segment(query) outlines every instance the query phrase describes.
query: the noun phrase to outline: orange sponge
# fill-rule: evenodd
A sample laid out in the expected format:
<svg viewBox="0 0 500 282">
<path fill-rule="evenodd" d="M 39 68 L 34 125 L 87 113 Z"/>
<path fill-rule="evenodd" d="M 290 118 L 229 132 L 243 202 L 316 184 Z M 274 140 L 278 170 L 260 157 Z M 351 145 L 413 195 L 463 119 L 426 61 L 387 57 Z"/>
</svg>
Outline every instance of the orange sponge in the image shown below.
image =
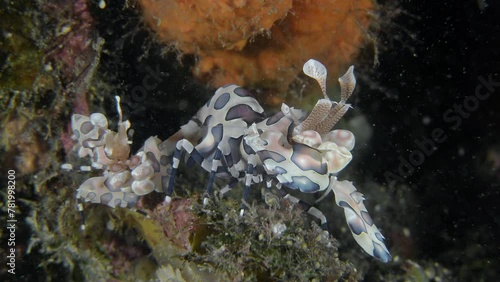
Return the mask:
<svg viewBox="0 0 500 282">
<path fill-rule="evenodd" d="M 145 20 L 157 33 L 160 40 L 172 45 L 184 53 L 195 54 L 198 58 L 198 62 L 194 69 L 194 75 L 215 87 L 230 83 L 246 86 L 271 88 L 285 90 L 301 71 L 303 63 L 311 58 L 323 61 L 333 77 L 345 69 L 359 49 L 368 28 L 372 20 L 371 13 L 375 7 L 373 0 L 294 0 L 248 1 L 215 0 L 193 1 L 171 0 L 138 0 L 142 7 Z"/>
</svg>

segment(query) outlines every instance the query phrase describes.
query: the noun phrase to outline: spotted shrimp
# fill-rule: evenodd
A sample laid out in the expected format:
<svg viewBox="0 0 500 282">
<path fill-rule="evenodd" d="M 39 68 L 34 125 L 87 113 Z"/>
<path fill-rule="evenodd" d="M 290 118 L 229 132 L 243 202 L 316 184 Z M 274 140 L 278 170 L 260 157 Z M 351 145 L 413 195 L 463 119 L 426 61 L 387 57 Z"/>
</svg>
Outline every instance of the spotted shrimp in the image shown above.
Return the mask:
<svg viewBox="0 0 500 282">
<path fill-rule="evenodd" d="M 75 148 L 80 158 L 89 157 L 92 166 L 83 166 L 81 170 L 99 169 L 103 175 L 90 178 L 81 184 L 75 197 L 80 201 L 79 210 L 83 210 L 82 202 L 134 209 L 141 196 L 155 191 L 166 194 L 164 204 L 170 204 L 174 190 L 177 171 L 184 155 L 209 173 L 203 201 L 205 206 L 213 192 L 215 178 L 225 179 L 227 183 L 219 192 L 222 196 L 239 183 L 245 184 L 240 214 L 244 215 L 245 205 L 251 187 L 264 181 L 269 188 L 273 184 L 283 192 L 282 186 L 305 193 L 329 192 L 333 191 L 337 205 L 343 208 L 346 221 L 355 240 L 368 254 L 384 262 L 391 261 L 391 256 L 385 245 L 383 236 L 372 220 L 363 202 L 364 197 L 349 180 L 337 180 L 337 175 L 352 159 L 351 152 L 355 144 L 355 137 L 349 130 L 332 129 L 351 106 L 347 102 L 357 84 L 352 65 L 340 79 L 341 99 L 338 103 L 330 100 L 326 92 L 327 69 L 319 62 L 312 59 L 304 63 L 303 72 L 318 82 L 323 94 L 308 116 L 304 111 L 282 104 L 280 111 L 267 118 L 260 104 L 247 90 L 236 85 L 221 86 L 199 111 L 180 130 L 164 141 L 154 137 L 149 137 L 137 153 L 131 155 L 129 138 L 127 132 L 131 125 L 129 121 L 123 121 L 119 97 L 117 97 L 117 109 L 120 117 L 117 132 L 108 129 L 108 120 L 103 114 L 95 113 L 88 116 L 76 114 L 72 116 L 73 138 L 76 144 Z M 327 220 L 322 211 L 287 193 L 284 198 L 306 207 L 307 212 L 319 219 L 323 228 L 327 230 Z"/>
</svg>

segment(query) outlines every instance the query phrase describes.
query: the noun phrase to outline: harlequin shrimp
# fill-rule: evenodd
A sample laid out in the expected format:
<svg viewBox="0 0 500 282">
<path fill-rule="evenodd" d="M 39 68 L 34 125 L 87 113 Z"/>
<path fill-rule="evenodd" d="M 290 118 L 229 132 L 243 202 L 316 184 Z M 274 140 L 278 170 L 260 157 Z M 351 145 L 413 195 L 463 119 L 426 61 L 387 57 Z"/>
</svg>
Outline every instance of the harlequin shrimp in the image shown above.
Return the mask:
<svg viewBox="0 0 500 282">
<path fill-rule="evenodd" d="M 210 174 L 203 199 L 205 206 L 212 192 L 215 178 L 227 179 L 227 185 L 220 190 L 220 194 L 224 194 L 240 182 L 245 183 L 242 203 L 246 202 L 250 189 L 254 185 L 265 181 L 269 188 L 274 183 L 279 190 L 283 186 L 306 193 L 326 192 L 333 191 L 337 205 L 343 208 L 347 223 L 355 240 L 367 253 L 384 262 L 391 261 L 391 256 L 384 243 L 384 238 L 372 220 L 363 202 L 364 198 L 348 180 L 339 181 L 336 176 L 352 159 L 351 151 L 355 143 L 355 136 L 348 130 L 332 130 L 333 126 L 340 120 L 350 107 L 346 102 L 355 88 L 356 82 L 352 65 L 339 80 L 341 91 L 341 101 L 331 102 L 326 93 L 326 68 L 316 60 L 310 59 L 303 67 L 304 73 L 313 78 L 319 83 L 324 97 L 318 101 L 308 116 L 301 110 L 283 104 L 280 111 L 269 118 L 265 117 L 263 108 L 246 90 L 236 85 L 227 85 L 219 88 L 204 106 L 180 130 L 165 141 L 152 137 L 146 140 L 143 147 L 134 155 L 130 155 L 130 141 L 126 135 L 131 123 L 122 120 L 120 102 L 117 96 L 117 107 L 120 118 L 117 132 L 108 129 L 108 121 L 104 115 L 97 113 L 87 116 L 76 114 L 72 116 L 73 137 L 76 142 L 75 149 L 80 157 L 90 157 L 94 169 L 102 170 L 102 175 L 88 179 L 78 188 L 76 197 L 79 201 L 79 211 L 83 210 L 82 202 L 102 204 L 112 207 L 123 207 L 134 209 L 140 197 L 154 191 L 165 193 L 165 203 L 169 205 L 174 189 L 176 175 L 183 153 Z M 316 208 L 288 194 L 284 197 L 295 204 L 299 203 L 306 207 L 307 212 L 318 218 L 323 228 L 327 229 L 326 217 Z M 81 170 L 90 170 L 92 167 L 82 167 Z M 245 207 L 243 203 L 240 214 L 244 213 Z"/>
</svg>

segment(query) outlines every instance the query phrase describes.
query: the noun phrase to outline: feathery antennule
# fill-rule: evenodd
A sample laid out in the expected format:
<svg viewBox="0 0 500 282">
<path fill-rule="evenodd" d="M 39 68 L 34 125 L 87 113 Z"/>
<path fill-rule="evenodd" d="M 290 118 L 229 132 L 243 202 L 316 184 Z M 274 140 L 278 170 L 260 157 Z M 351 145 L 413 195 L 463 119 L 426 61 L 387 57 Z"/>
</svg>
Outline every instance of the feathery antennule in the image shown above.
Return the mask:
<svg viewBox="0 0 500 282">
<path fill-rule="evenodd" d="M 329 132 L 337 123 L 343 116 L 348 110 L 350 108 L 350 104 L 338 103 L 331 109 L 328 115 L 316 128 L 317 131 L 321 134 L 325 134 Z"/>
<path fill-rule="evenodd" d="M 309 59 L 304 65 L 303 68 L 303 72 L 308 76 L 315 79 L 318 83 L 319 84 L 325 99 L 329 99 L 326 93 L 326 86 L 327 70 L 325 66 L 318 61 L 313 59 Z"/>
<path fill-rule="evenodd" d="M 354 67 L 355 66 L 350 66 L 346 73 L 341 77 L 338 80 L 340 84 L 341 90 L 341 102 L 345 102 L 352 94 L 354 90 L 356 83 L 356 79 L 353 73 Z"/>
</svg>

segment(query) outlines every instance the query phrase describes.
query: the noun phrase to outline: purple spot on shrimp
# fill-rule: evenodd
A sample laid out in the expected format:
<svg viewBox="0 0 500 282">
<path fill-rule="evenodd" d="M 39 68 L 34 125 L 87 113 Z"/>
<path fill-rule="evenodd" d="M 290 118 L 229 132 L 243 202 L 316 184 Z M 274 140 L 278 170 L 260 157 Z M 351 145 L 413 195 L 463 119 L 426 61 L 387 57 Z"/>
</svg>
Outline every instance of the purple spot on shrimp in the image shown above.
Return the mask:
<svg viewBox="0 0 500 282">
<path fill-rule="evenodd" d="M 92 139 L 86 139 L 81 142 L 82 143 L 82 147 L 87 148 L 92 148 L 94 147 L 90 147 L 89 142 Z M 98 154 L 96 151 L 94 154 L 94 159 L 95 157 L 95 156 L 99 155 Z"/>
<path fill-rule="evenodd" d="M 166 166 L 168 163 L 168 157 L 166 155 L 162 155 L 160 158 L 160 163 L 162 166 Z"/>
<path fill-rule="evenodd" d="M 283 112 L 279 112 L 277 113 L 271 117 L 266 121 L 266 125 L 271 125 L 276 123 L 284 117 L 284 113 Z"/>
<path fill-rule="evenodd" d="M 105 205 L 109 205 L 110 202 L 113 197 L 111 193 L 106 193 L 102 195 L 101 195 L 100 199 L 100 203 Z"/>
<path fill-rule="evenodd" d="M 326 163 L 323 163 L 322 158 L 320 152 L 305 145 L 301 144 L 295 144 L 293 147 L 293 152 L 291 158 L 292 162 L 298 167 L 304 171 L 308 170 L 312 170 L 318 173 L 323 175 L 327 173 L 327 167 Z"/>
<path fill-rule="evenodd" d="M 249 91 L 244 88 L 240 87 L 238 87 L 234 89 L 233 92 L 237 95 L 241 97 L 245 97 L 250 96 L 250 95 Z"/>
<path fill-rule="evenodd" d="M 111 185 L 110 180 L 111 182 L 111 178 L 107 178 L 104 183 L 104 184 L 108 190 L 112 192 L 116 192 L 121 191 L 121 187 L 113 187 L 113 185 Z"/>
<path fill-rule="evenodd" d="M 383 246 L 375 242 L 373 242 L 374 248 L 373 253 L 374 257 L 375 257 L 379 259 L 383 262 L 387 263 L 388 262 L 392 259 L 390 254 L 387 252 Z"/>
<path fill-rule="evenodd" d="M 147 159 L 151 161 L 152 166 L 155 172 L 159 172 L 160 170 L 160 161 L 159 163 L 155 156 L 152 152 L 147 152 L 146 155 Z"/>
<path fill-rule="evenodd" d="M 219 110 L 225 107 L 230 99 L 230 94 L 228 93 L 223 93 L 217 98 L 214 104 L 214 109 Z"/>
<path fill-rule="evenodd" d="M 246 154 L 249 155 L 253 154 L 255 153 L 253 149 L 244 141 L 243 142 L 243 148 Z"/>
<path fill-rule="evenodd" d="M 320 188 L 318 184 L 312 181 L 307 177 L 303 176 L 293 176 L 292 178 L 292 182 L 287 184 L 292 188 L 298 189 L 302 192 L 315 192 L 319 190 Z"/>
<path fill-rule="evenodd" d="M 287 170 L 279 166 L 277 166 L 274 168 L 274 172 L 277 174 L 286 174 L 287 172 Z"/>
<path fill-rule="evenodd" d="M 212 128 L 211 132 L 214 138 L 214 142 L 217 143 L 218 143 L 222 140 L 223 136 L 223 126 L 222 124 L 218 124 Z"/>
<path fill-rule="evenodd" d="M 282 162 L 286 160 L 286 158 L 280 154 L 275 152 L 266 150 L 264 150 L 257 152 L 257 153 L 263 162 L 268 159 L 271 159 L 277 163 L 278 163 Z"/>
<path fill-rule="evenodd" d="M 260 121 L 263 117 L 263 115 L 254 111 L 249 105 L 245 104 L 241 104 L 234 106 L 229 109 L 226 114 L 225 120 L 228 121 L 236 119 L 242 119 L 247 123 L 251 123 Z"/>
<path fill-rule="evenodd" d="M 90 132 L 94 127 L 94 125 L 89 121 L 85 121 L 87 122 L 82 123 L 80 127 L 80 131 L 84 134 L 86 134 Z"/>
<path fill-rule="evenodd" d="M 385 239 L 381 233 L 377 232 L 375 234 L 376 238 L 382 242 L 385 240 Z"/>
<path fill-rule="evenodd" d="M 114 203 L 115 208 L 117 206 L 121 206 L 121 204 L 122 200 L 118 199 L 116 199 L 115 198 Z"/>
<path fill-rule="evenodd" d="M 363 211 L 361 211 L 361 216 L 366 223 L 371 226 L 373 225 L 373 221 L 371 217 L 368 213 L 369 212 Z"/>
<path fill-rule="evenodd" d="M 341 201 L 337 204 L 341 207 L 345 208 L 346 217 L 350 218 L 351 219 L 347 222 L 351 230 L 355 235 L 359 235 L 364 232 L 368 233 L 365 227 L 364 222 L 352 208 L 348 203 L 344 201 Z"/>
<path fill-rule="evenodd" d="M 238 163 L 241 159 L 241 155 L 239 151 L 240 146 L 243 136 L 238 137 L 240 138 L 234 138 L 232 137 L 228 139 L 228 142 L 230 150 L 231 153 L 229 154 L 233 164 L 234 164 Z M 246 144 L 244 142 L 244 148 Z M 228 157 L 225 158 L 228 159 Z M 231 164 L 230 167 L 232 166 Z"/>
<path fill-rule="evenodd" d="M 356 224 L 354 224 L 350 222 L 348 222 L 348 224 L 350 228 L 354 234 L 359 235 L 363 232 L 367 233 L 366 232 L 366 231 L 364 227 L 364 226 Z"/>
</svg>

